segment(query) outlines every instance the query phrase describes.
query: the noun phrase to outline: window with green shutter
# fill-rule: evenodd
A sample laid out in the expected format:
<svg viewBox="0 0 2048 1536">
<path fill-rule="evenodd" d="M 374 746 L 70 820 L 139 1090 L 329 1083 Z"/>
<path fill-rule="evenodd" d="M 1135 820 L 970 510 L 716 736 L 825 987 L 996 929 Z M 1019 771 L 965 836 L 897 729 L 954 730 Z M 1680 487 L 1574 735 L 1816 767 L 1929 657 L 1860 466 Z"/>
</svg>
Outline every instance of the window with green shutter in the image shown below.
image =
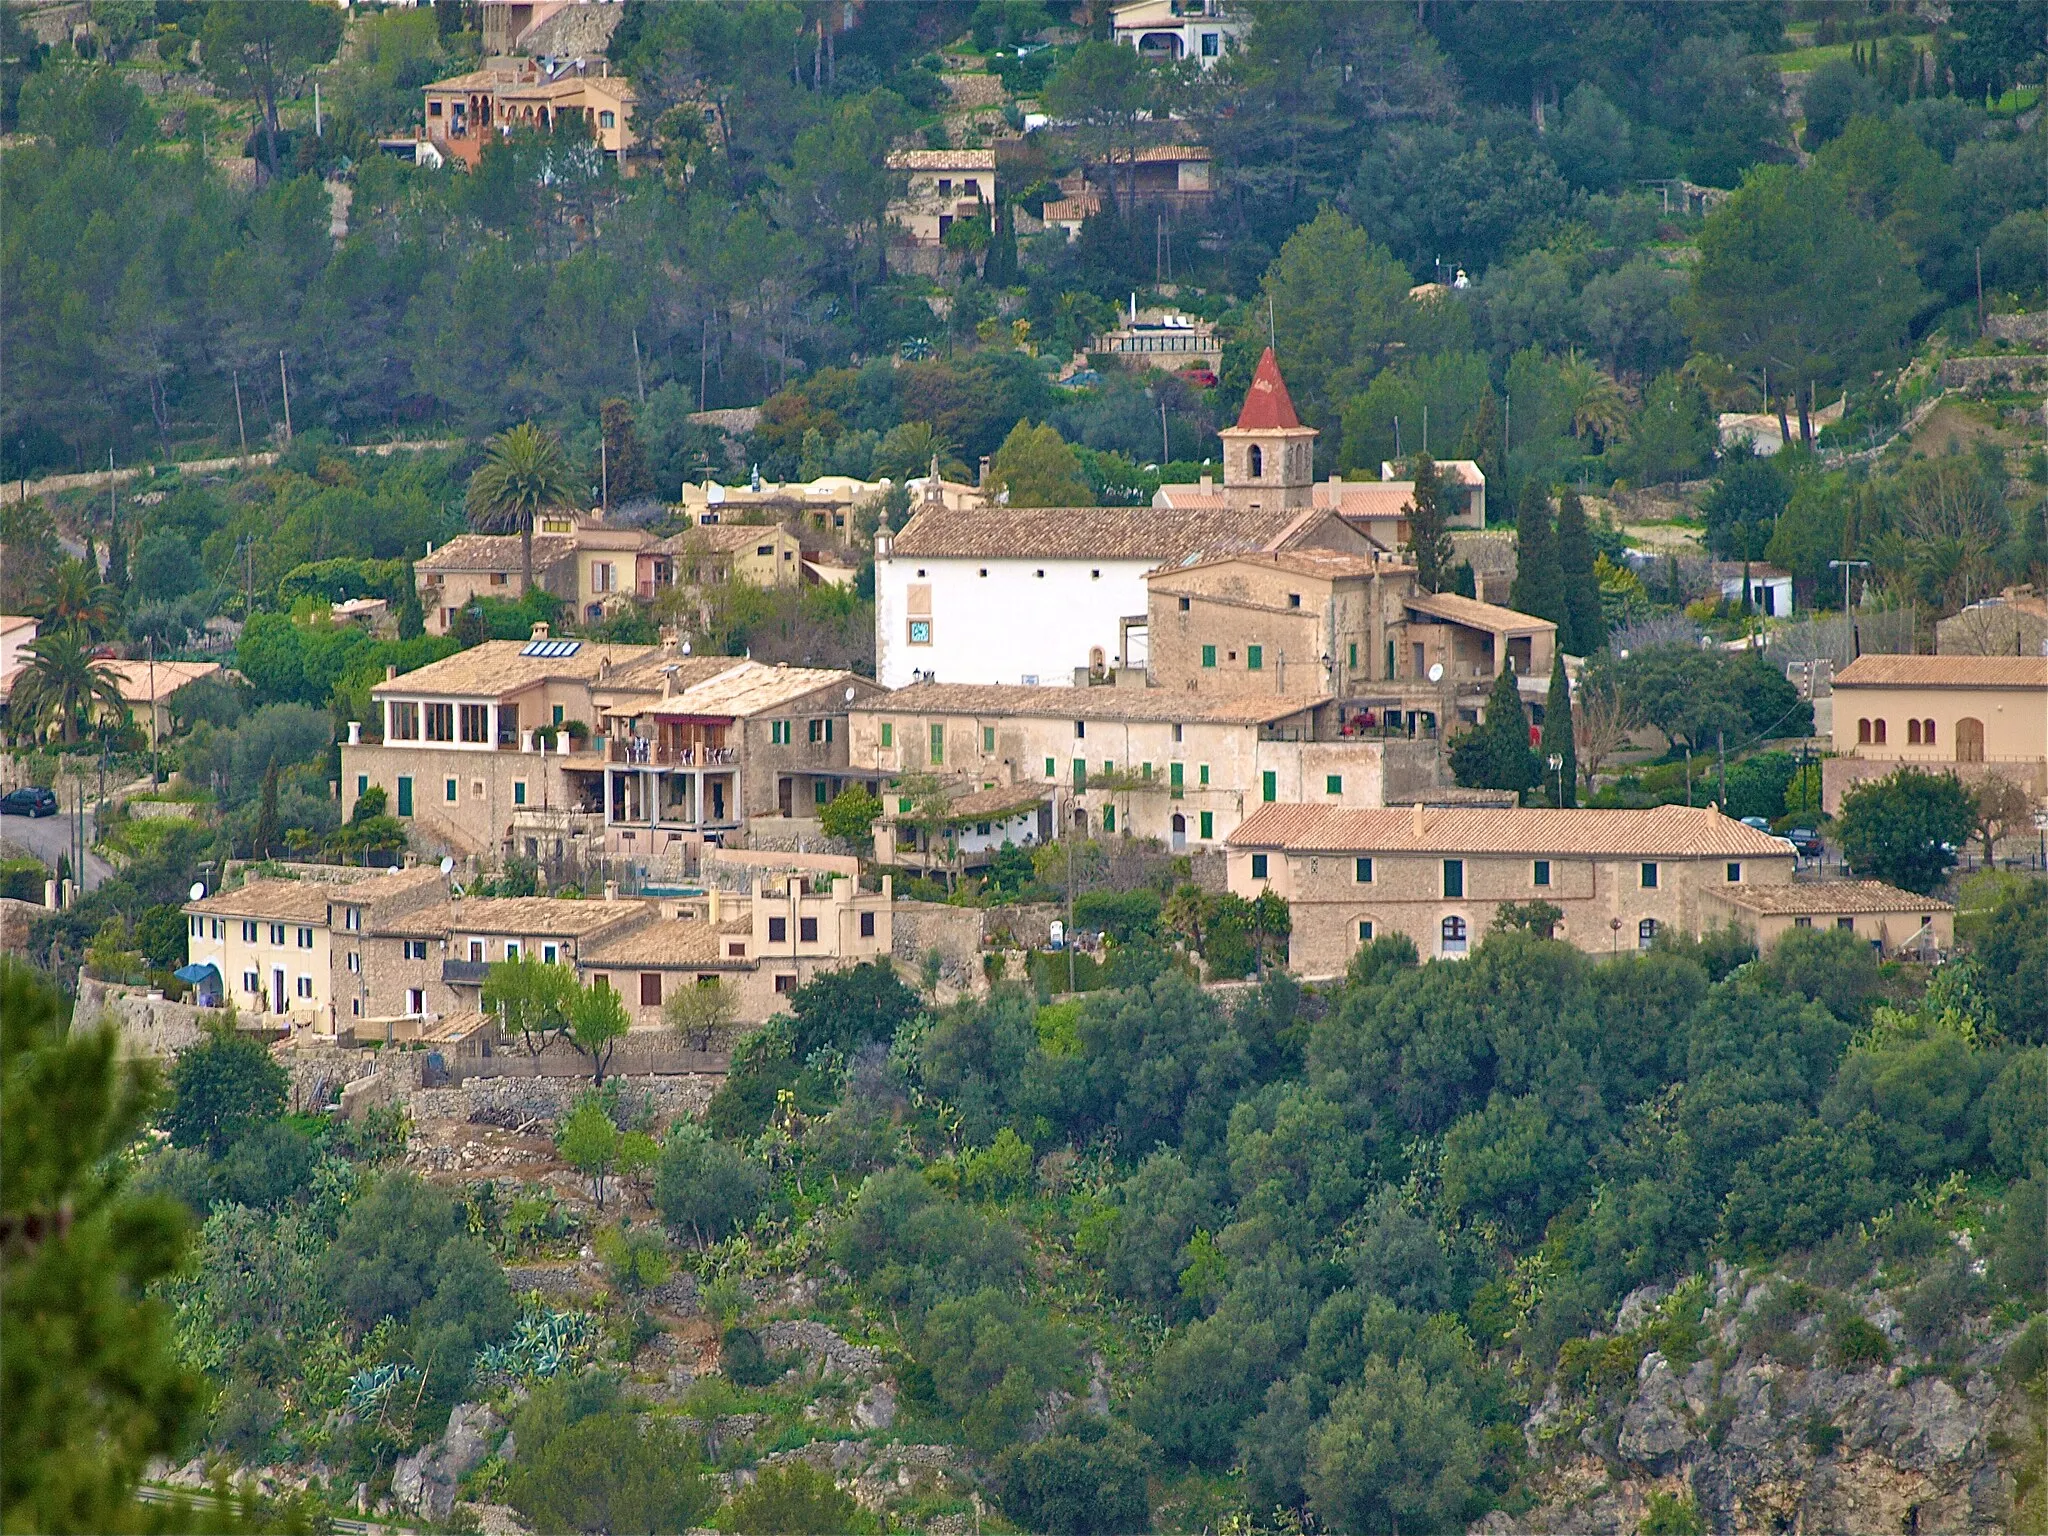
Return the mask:
<svg viewBox="0 0 2048 1536">
<path fill-rule="evenodd" d="M 1262 670 L 1263 660 L 1263 647 L 1259 645 L 1247 645 L 1246 650 L 1246 662 L 1247 670 L 1255 671 Z"/>
<path fill-rule="evenodd" d="M 984 726 L 982 730 L 982 749 L 984 753 L 993 753 L 996 749 L 996 732 L 993 726 Z"/>
<path fill-rule="evenodd" d="M 1348 649 L 1348 664 L 1351 669 L 1356 670 L 1358 663 L 1358 647 L 1356 642 L 1351 642 Z"/>
<path fill-rule="evenodd" d="M 1251 878 L 1262 880 L 1268 878 L 1269 864 L 1269 856 L 1263 853 L 1251 855 Z"/>
<path fill-rule="evenodd" d="M 1266 803 L 1274 803 L 1277 799 L 1277 772 L 1268 769 L 1262 773 L 1262 800 Z"/>
<path fill-rule="evenodd" d="M 1342 776 L 1338 774 L 1328 774 L 1326 778 L 1326 793 L 1332 795 L 1341 795 L 1343 790 L 1343 783 Z"/>
<path fill-rule="evenodd" d="M 1049 756 L 1044 761 L 1045 765 L 1044 772 L 1046 778 L 1051 781 L 1056 775 L 1056 760 Z"/>
<path fill-rule="evenodd" d="M 1086 788 L 1087 776 L 1087 769 L 1085 759 L 1075 758 L 1072 762 L 1072 772 L 1073 788 L 1076 793 L 1084 792 Z"/>
<path fill-rule="evenodd" d="M 1204 644 L 1201 649 L 1201 667 L 1213 669 L 1216 665 L 1216 646 L 1212 644 Z"/>
<path fill-rule="evenodd" d="M 1179 762 L 1169 764 L 1169 784 L 1170 794 L 1176 798 L 1184 792 L 1184 764 Z"/>
<path fill-rule="evenodd" d="M 1202 763 L 1199 767 L 1198 781 L 1200 786 L 1208 787 L 1210 783 L 1210 766 Z"/>
<path fill-rule="evenodd" d="M 1446 899 L 1462 899 L 1464 895 L 1464 861 L 1460 859 L 1445 859 L 1443 863 L 1443 894 Z"/>
<path fill-rule="evenodd" d="M 1370 857 L 1358 857 L 1355 861 L 1355 881 L 1362 884 L 1373 883 L 1374 877 L 1374 860 Z"/>
<path fill-rule="evenodd" d="M 1102 824 L 1104 832 L 1114 832 L 1116 828 L 1116 813 L 1114 804 L 1107 804 L 1103 807 Z"/>
<path fill-rule="evenodd" d="M 514 793 L 513 798 L 515 806 L 524 806 L 527 802 L 526 796 L 527 788 L 526 780 L 514 781 L 513 789 Z"/>
<path fill-rule="evenodd" d="M 944 763 L 944 725 L 936 723 L 929 726 L 929 763 L 935 767 Z"/>
<path fill-rule="evenodd" d="M 397 781 L 398 816 L 410 817 L 414 812 L 413 798 L 413 780 L 411 776 L 401 775 Z"/>
<path fill-rule="evenodd" d="M 1214 836 L 1214 813 L 1210 811 L 1201 811 L 1199 815 L 1199 837 L 1205 840 L 1212 840 Z"/>
<path fill-rule="evenodd" d="M 880 726 L 880 746 L 884 749 L 892 749 L 894 745 L 893 723 L 884 721 Z"/>
</svg>

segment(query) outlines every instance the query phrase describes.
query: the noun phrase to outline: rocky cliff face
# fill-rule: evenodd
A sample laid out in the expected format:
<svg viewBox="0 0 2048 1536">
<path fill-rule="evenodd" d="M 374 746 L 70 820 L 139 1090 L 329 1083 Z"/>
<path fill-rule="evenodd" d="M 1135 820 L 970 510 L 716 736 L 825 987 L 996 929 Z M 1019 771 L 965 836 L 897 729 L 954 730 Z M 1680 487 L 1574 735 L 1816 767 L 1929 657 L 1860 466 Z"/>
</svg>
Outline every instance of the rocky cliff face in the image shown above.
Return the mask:
<svg viewBox="0 0 2048 1536">
<path fill-rule="evenodd" d="M 1611 1373 L 1643 1345 L 1632 1380 L 1614 1391 L 1562 1370 L 1524 1426 L 1539 1503 L 1515 1515 L 1497 1512 L 1475 1528 L 1489 1536 L 1539 1532 L 1634 1536 L 1647 1517 L 1662 1515 L 1666 1531 L 1700 1528 L 1717 1533 L 1999 1533 L 2010 1529 L 2019 1447 L 2039 1438 L 2023 1395 L 2005 1384 L 1998 1367 L 2018 1331 L 1962 1314 L 1945 1320 L 1937 1341 L 1911 1327 L 1883 1291 L 1871 1287 L 1854 1312 L 1782 1277 L 1754 1277 L 1723 1266 L 1710 1283 L 1670 1297 L 1649 1289 L 1628 1298 L 1599 1356 Z"/>
</svg>

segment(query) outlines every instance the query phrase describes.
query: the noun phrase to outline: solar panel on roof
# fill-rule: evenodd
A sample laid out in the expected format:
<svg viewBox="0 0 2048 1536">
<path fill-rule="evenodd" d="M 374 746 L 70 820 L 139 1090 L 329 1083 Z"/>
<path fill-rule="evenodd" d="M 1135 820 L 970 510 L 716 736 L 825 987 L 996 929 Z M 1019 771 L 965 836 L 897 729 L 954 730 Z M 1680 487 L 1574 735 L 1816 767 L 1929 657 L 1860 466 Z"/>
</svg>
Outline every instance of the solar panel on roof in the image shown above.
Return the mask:
<svg viewBox="0 0 2048 1536">
<path fill-rule="evenodd" d="M 582 642 L 575 640 L 547 639 L 531 641 L 522 647 L 520 654 L 524 656 L 548 658 L 560 658 L 576 654 Z"/>
</svg>

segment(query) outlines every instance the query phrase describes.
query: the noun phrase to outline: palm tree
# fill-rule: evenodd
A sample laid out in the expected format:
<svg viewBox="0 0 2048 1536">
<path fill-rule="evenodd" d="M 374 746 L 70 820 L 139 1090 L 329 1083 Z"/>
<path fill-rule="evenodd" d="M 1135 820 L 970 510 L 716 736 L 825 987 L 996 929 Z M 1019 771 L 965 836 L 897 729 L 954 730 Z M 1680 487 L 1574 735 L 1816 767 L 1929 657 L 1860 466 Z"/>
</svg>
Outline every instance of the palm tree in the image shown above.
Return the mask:
<svg viewBox="0 0 2048 1536">
<path fill-rule="evenodd" d="M 116 619 L 113 594 L 94 566 L 81 559 L 68 559 L 59 564 L 51 576 L 49 587 L 36 615 L 52 630 L 76 628 L 92 639 L 102 638 L 111 631 Z"/>
<path fill-rule="evenodd" d="M 17 678 L 10 699 L 10 714 L 39 737 L 52 722 L 58 726 L 63 743 L 72 744 L 78 739 L 80 722 L 97 702 L 119 715 L 127 709 L 114 674 L 105 662 L 91 653 L 85 633 L 73 625 L 40 637 L 27 648 L 34 658 Z"/>
<path fill-rule="evenodd" d="M 571 502 L 570 467 L 559 439 L 526 421 L 493 437 L 487 448 L 485 462 L 472 474 L 467 493 L 467 510 L 471 523 L 480 530 L 517 526 L 522 542 L 523 592 L 533 589 L 532 536 L 536 514 Z"/>
<path fill-rule="evenodd" d="M 1559 385 L 1571 408 L 1571 432 L 1576 437 L 1593 436 L 1604 445 L 1628 437 L 1627 402 L 1615 380 L 1595 363 L 1585 358 L 1573 349 L 1559 367 Z"/>
</svg>

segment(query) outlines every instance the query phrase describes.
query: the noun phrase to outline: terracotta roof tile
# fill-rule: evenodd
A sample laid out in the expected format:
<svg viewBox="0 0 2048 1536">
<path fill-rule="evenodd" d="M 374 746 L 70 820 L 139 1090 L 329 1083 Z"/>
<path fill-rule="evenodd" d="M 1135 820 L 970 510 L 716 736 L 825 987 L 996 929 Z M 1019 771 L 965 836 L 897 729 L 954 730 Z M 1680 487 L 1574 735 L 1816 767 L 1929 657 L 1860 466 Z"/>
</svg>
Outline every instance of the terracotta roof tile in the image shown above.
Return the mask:
<svg viewBox="0 0 2048 1536">
<path fill-rule="evenodd" d="M 1841 880 L 1733 887 L 1713 892 L 1719 899 L 1740 908 L 1761 914 L 1782 915 L 1928 914 L 1954 911 L 1951 904 L 1935 897 L 1914 894 L 1881 882 Z"/>
<path fill-rule="evenodd" d="M 1834 687 L 1874 686 L 2048 689 L 2048 657 L 1991 657 L 1952 655 L 1889 655 L 1863 654 L 1833 676 Z"/>
<path fill-rule="evenodd" d="M 1450 593 L 1415 593 L 1404 599 L 1404 605 L 1410 609 L 1467 627 L 1498 631 L 1513 630 L 1554 630 L 1558 627 L 1551 621 L 1504 607 Z"/>
<path fill-rule="evenodd" d="M 892 169 L 961 169 L 994 171 L 996 167 L 996 152 L 991 149 L 958 149 L 928 150 L 892 151 L 887 157 L 887 166 Z"/>
<path fill-rule="evenodd" d="M 1282 377 L 1272 348 L 1268 348 L 1262 353 L 1235 426 L 1240 430 L 1295 429 L 1301 425 Z"/>
<path fill-rule="evenodd" d="M 585 944 L 578 956 L 579 966 L 587 968 L 620 967 L 671 967 L 753 969 L 752 960 L 726 956 L 722 928 L 702 921 L 662 919 L 613 934 L 607 933 Z"/>
<path fill-rule="evenodd" d="M 186 904 L 187 912 L 278 921 L 325 924 L 327 908 L 336 891 L 324 883 L 264 879 L 245 882 L 242 886 Z"/>
<path fill-rule="evenodd" d="M 415 562 L 415 570 L 461 572 L 518 572 L 524 569 L 520 538 L 516 535 L 465 533 L 455 537 Z M 549 567 L 575 553 L 575 539 L 573 535 L 536 533 L 533 538 L 533 560 L 536 571 Z"/>
<path fill-rule="evenodd" d="M 372 925 L 375 933 L 498 934 L 524 938 L 528 935 L 582 938 L 616 925 L 645 921 L 658 909 L 638 900 L 623 901 L 579 900 L 541 897 L 461 897 L 393 917 L 388 923 Z"/>
<path fill-rule="evenodd" d="M 826 688 L 874 692 L 878 685 L 844 670 L 793 667 L 743 660 L 651 707 L 649 713 L 665 716 L 723 715 L 743 718 L 773 709 Z M 835 711 L 846 703 L 843 694 L 836 691 L 831 701 Z"/>
<path fill-rule="evenodd" d="M 1436 852 L 1483 854 L 1576 855 L 1619 858 L 1750 857 L 1792 857 L 1791 844 L 1708 808 L 1659 807 L 1645 810 L 1424 808 L 1422 833 L 1416 834 L 1413 808 L 1368 810 L 1322 805 L 1267 804 L 1252 812 L 1226 840 L 1232 848 L 1277 848 L 1285 851 Z"/>
<path fill-rule="evenodd" d="M 1248 514 L 1233 514 L 1220 500 L 1214 504 L 1188 508 L 1137 507 L 1017 508 L 997 506 L 955 509 L 934 505 L 919 510 L 893 540 L 893 555 L 904 558 L 961 558 L 1167 560 L 1206 550 L 1254 550 L 1271 547 L 1298 522 L 1300 509 L 1279 508 Z"/>
<path fill-rule="evenodd" d="M 595 680 L 606 661 L 618 666 L 636 663 L 657 651 L 656 647 L 573 641 L 576 649 L 564 655 L 525 655 L 531 641 L 487 641 L 374 686 L 373 696 L 441 695 L 496 698 L 546 679 Z"/>
<path fill-rule="evenodd" d="M 853 712 L 867 714 L 931 714 L 1039 718 L 1259 724 L 1292 716 L 1328 702 L 1329 696 L 1209 697 L 1175 693 L 1167 689 L 920 683 L 856 704 Z"/>
</svg>

